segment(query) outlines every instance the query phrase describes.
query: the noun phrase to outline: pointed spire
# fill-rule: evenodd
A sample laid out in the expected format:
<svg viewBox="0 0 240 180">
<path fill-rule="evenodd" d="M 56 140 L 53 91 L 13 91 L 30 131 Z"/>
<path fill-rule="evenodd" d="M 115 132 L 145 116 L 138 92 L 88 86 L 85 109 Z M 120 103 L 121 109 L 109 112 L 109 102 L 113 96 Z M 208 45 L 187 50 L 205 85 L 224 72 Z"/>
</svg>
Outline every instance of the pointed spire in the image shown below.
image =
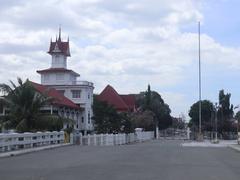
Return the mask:
<svg viewBox="0 0 240 180">
<path fill-rule="evenodd" d="M 61 25 L 59 25 L 59 35 L 58 40 L 61 41 Z"/>
<path fill-rule="evenodd" d="M 50 42 L 52 43 L 52 38 L 51 36 Z"/>
<path fill-rule="evenodd" d="M 68 43 L 69 41 L 69 35 L 67 41 Z"/>
</svg>

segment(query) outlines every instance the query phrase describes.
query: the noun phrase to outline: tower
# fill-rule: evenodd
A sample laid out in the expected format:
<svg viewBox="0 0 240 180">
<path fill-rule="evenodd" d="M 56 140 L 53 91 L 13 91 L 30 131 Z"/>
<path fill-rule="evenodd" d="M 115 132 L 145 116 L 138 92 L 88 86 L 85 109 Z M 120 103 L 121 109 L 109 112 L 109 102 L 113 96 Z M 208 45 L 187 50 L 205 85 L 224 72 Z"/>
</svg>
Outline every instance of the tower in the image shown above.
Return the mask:
<svg viewBox="0 0 240 180">
<path fill-rule="evenodd" d="M 50 45 L 48 53 L 52 56 L 50 68 L 42 70 L 38 70 L 37 73 L 41 74 L 41 84 L 46 85 L 64 85 L 71 84 L 75 83 L 77 79 L 80 75 L 77 73 L 71 70 L 67 69 L 67 58 L 70 57 L 69 37 L 67 41 L 62 41 L 61 32 L 61 28 L 59 28 L 59 34 L 55 41 L 50 40 Z"/>
<path fill-rule="evenodd" d="M 70 57 L 69 41 L 69 37 L 68 40 L 66 42 L 62 41 L 61 34 L 61 28 L 59 28 L 59 32 L 58 39 L 56 36 L 56 41 L 54 42 L 53 43 L 51 38 L 51 40 L 49 49 L 48 53 L 52 56 L 52 59 L 51 68 L 67 68 L 67 57 Z"/>
</svg>

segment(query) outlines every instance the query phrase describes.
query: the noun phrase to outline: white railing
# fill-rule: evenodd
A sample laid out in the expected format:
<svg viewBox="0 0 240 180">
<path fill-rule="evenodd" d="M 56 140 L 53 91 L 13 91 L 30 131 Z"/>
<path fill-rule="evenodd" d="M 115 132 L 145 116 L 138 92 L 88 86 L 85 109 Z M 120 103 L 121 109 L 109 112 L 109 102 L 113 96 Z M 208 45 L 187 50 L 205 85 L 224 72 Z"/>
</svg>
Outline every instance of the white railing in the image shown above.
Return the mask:
<svg viewBox="0 0 240 180">
<path fill-rule="evenodd" d="M 12 151 L 14 150 L 30 148 L 44 146 L 54 144 L 59 144 L 64 143 L 64 133 L 63 131 L 57 132 L 58 131 L 55 131 L 51 132 L 46 132 L 28 133 L 29 132 L 23 133 L 7 133 L 1 134 L 0 132 L 0 152 Z"/>
<path fill-rule="evenodd" d="M 148 132 L 141 132 L 126 134 L 98 134 L 82 136 L 80 134 L 78 141 L 80 141 L 76 144 L 87 145 L 91 145 L 98 146 L 96 145 L 102 146 L 106 146 L 121 145 L 136 142 L 142 142 L 148 140 L 150 140 L 154 138 L 154 132 L 150 131 Z"/>
<path fill-rule="evenodd" d="M 93 86 L 93 83 L 92 82 L 84 81 L 72 81 L 72 84 L 75 85 L 80 85 L 89 86 Z"/>
</svg>

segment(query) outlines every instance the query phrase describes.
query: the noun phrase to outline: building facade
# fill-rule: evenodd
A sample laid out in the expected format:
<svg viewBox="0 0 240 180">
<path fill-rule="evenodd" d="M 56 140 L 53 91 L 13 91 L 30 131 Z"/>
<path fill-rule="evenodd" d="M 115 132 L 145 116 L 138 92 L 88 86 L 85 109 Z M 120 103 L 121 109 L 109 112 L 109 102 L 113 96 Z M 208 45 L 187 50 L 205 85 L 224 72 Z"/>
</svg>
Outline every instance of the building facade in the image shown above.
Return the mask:
<svg viewBox="0 0 240 180">
<path fill-rule="evenodd" d="M 51 40 L 49 50 L 48 52 L 51 56 L 51 63 L 50 68 L 36 71 L 41 75 L 41 85 L 46 87 L 53 88 L 60 94 L 64 96 L 72 102 L 79 107 L 80 111 L 75 111 L 67 112 L 60 110 L 60 113 L 67 113 L 71 115 L 65 115 L 76 121 L 75 129 L 81 131 L 85 134 L 89 132 L 93 131 L 94 128 L 92 120 L 93 113 L 92 109 L 93 99 L 93 94 L 94 86 L 92 82 L 84 81 L 79 81 L 80 74 L 71 70 L 67 68 L 67 62 L 70 55 L 69 39 L 66 41 L 62 41 L 61 33 L 61 29 L 59 29 L 59 35 L 55 42 Z"/>
</svg>

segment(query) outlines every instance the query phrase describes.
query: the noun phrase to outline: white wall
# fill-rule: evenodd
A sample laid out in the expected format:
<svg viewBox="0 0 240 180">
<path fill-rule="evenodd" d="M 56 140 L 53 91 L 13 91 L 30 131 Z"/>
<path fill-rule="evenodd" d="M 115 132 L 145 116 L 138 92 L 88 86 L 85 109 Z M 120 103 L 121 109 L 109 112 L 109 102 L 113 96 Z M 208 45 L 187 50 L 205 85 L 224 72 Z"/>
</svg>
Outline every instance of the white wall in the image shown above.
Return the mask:
<svg viewBox="0 0 240 180">
<path fill-rule="evenodd" d="M 67 60 L 66 56 L 65 56 L 61 54 L 53 54 L 52 57 L 52 62 L 51 67 L 54 68 L 67 68 L 67 65 L 66 60 Z"/>
<path fill-rule="evenodd" d="M 58 90 L 64 90 L 64 96 L 73 101 L 74 103 L 79 104 L 80 104 L 80 107 L 84 109 L 83 110 L 80 115 L 78 120 L 79 122 L 80 130 L 93 130 L 92 116 L 93 116 L 92 106 L 93 102 L 93 87 L 89 86 L 71 85 L 67 86 L 51 86 Z M 72 98 L 72 90 L 81 90 L 81 94 L 80 98 Z M 88 123 L 88 110 L 90 113 L 90 123 Z M 84 118 L 84 122 L 82 124 L 82 117 Z M 88 97 L 89 94 L 89 99 Z"/>
<path fill-rule="evenodd" d="M 64 85 L 68 84 L 70 85 L 74 82 L 72 81 L 76 81 L 77 78 L 72 73 L 66 72 L 63 72 L 59 73 L 47 73 L 41 74 L 41 84 L 46 85 Z"/>
</svg>

